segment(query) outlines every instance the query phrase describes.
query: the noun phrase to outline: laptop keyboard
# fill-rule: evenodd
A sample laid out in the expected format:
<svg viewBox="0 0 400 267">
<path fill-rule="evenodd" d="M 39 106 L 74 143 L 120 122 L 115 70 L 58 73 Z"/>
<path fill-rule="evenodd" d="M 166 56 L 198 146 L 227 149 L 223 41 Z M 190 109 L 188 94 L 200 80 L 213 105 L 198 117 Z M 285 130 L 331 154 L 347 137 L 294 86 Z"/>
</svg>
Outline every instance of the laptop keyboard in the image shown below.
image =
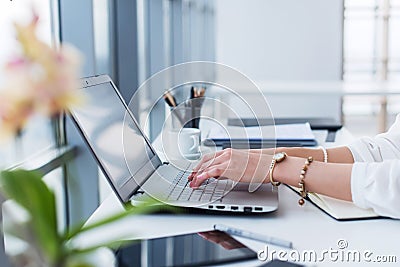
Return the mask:
<svg viewBox="0 0 400 267">
<path fill-rule="evenodd" d="M 171 185 L 168 190 L 167 200 L 174 201 L 185 201 L 208 202 L 212 202 L 222 198 L 233 186 L 233 182 L 230 180 L 222 180 L 211 178 L 207 180 L 198 188 L 194 189 L 190 188 L 189 184 L 188 177 L 192 171 L 187 170 L 185 171 L 180 171 L 173 181 Z"/>
</svg>

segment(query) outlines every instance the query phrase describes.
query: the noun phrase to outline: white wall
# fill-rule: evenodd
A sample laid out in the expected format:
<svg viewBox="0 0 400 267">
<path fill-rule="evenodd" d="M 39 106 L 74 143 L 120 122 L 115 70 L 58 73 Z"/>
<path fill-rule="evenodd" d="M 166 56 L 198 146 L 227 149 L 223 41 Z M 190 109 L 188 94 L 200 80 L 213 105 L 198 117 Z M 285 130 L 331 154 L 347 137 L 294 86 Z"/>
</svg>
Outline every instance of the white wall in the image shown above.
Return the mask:
<svg viewBox="0 0 400 267">
<path fill-rule="evenodd" d="M 342 79 L 342 46 L 343 0 L 332 0 L 326 1 L 314 0 L 215 0 L 216 10 L 216 62 L 224 63 L 241 71 L 261 87 L 264 83 L 274 81 L 290 82 L 303 81 L 337 81 Z M 274 117 L 332 117 L 339 120 L 341 116 L 341 97 L 301 95 L 289 95 L 282 92 L 282 95 L 270 94 L 262 87 Z M 245 97 L 249 99 L 255 99 L 251 102 L 255 109 L 261 104 L 257 95 Z M 243 114 L 244 118 L 249 114 Z"/>
<path fill-rule="evenodd" d="M 274 80 L 340 80 L 342 72 L 342 44 L 343 0 L 331 0 L 327 1 L 315 0 L 216 0 L 216 57 L 217 61 L 239 69 L 255 81 Z"/>
</svg>

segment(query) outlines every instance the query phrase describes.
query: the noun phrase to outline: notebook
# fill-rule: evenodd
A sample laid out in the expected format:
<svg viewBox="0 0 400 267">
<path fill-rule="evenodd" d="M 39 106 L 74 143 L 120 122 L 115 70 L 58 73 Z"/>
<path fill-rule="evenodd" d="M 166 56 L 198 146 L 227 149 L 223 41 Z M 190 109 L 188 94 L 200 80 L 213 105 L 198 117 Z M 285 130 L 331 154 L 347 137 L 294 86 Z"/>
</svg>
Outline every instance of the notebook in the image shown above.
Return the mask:
<svg viewBox="0 0 400 267">
<path fill-rule="evenodd" d="M 304 123 L 306 122 L 310 123 L 311 130 L 323 130 L 336 131 L 342 128 L 342 124 L 338 121 L 332 118 L 320 117 L 316 117 L 314 118 L 266 118 L 228 118 L 228 125 L 233 126 L 243 126 L 247 127 L 256 126 L 265 126 L 275 124 L 275 125 L 286 124 Z"/>
<path fill-rule="evenodd" d="M 337 120 L 333 118 L 327 117 L 311 117 L 305 118 L 297 117 L 289 118 L 228 118 L 228 126 L 243 126 L 247 127 L 254 126 L 260 126 L 285 124 L 302 123 L 309 122 L 312 130 L 327 130 L 328 132 L 325 142 L 334 142 L 336 137 L 336 131 L 342 128 L 342 124 Z"/>
<path fill-rule="evenodd" d="M 308 193 L 308 201 L 333 218 L 340 221 L 350 220 L 365 219 L 372 219 L 381 217 L 371 209 L 364 209 L 357 207 L 353 202 L 347 201 L 337 199 L 327 196 L 321 194 L 313 193 Z M 293 190 L 299 193 L 299 188 L 298 188 L 292 186 L 288 186 Z"/>
<path fill-rule="evenodd" d="M 304 123 L 288 124 L 263 126 L 243 127 L 236 126 L 218 127 L 213 127 L 209 132 L 204 143 L 207 145 L 221 145 L 223 146 L 227 144 L 243 144 L 244 149 L 246 145 L 250 148 L 281 146 L 316 146 L 317 142 L 315 137 L 308 122 Z M 251 146 L 255 144 L 259 146 Z"/>
</svg>

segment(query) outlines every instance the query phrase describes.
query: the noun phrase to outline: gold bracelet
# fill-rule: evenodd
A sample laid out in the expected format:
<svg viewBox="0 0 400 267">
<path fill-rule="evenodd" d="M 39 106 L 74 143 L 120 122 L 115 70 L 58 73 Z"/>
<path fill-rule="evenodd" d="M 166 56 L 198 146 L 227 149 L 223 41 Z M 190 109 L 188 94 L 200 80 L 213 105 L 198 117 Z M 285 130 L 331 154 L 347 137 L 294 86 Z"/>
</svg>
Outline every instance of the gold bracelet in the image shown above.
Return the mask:
<svg viewBox="0 0 400 267">
<path fill-rule="evenodd" d="M 278 153 L 273 155 L 271 163 L 269 170 L 269 177 L 271 184 L 275 186 L 278 186 L 282 183 L 278 182 L 275 182 L 273 179 L 273 171 L 276 164 L 282 162 L 285 158 L 286 160 L 287 154 L 284 152 L 280 152 Z"/>
<path fill-rule="evenodd" d="M 300 199 L 298 202 L 299 205 L 302 206 L 304 205 L 305 201 L 304 199 L 308 196 L 308 193 L 305 187 L 305 176 L 310 164 L 313 162 L 313 156 L 312 158 L 311 156 L 306 159 L 305 164 L 302 168 L 300 174 L 300 182 L 299 180 L 300 194 L 301 198 Z"/>
</svg>

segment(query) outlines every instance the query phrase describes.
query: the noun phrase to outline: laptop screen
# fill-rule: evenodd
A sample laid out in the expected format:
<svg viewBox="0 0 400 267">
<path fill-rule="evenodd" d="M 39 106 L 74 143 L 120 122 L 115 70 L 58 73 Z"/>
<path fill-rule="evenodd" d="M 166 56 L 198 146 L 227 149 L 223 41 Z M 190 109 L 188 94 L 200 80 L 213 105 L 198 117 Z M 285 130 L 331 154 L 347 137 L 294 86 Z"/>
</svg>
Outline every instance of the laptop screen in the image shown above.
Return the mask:
<svg viewBox="0 0 400 267">
<path fill-rule="evenodd" d="M 74 121 L 93 153 L 108 179 L 121 201 L 126 202 L 129 198 L 145 181 L 151 174 L 160 162 L 148 141 L 143 135 L 139 127 L 124 103 L 108 76 L 98 76 L 100 77 L 86 78 L 88 85 L 83 88 L 84 92 L 88 99 L 85 104 L 80 107 L 69 110 Z"/>
</svg>

